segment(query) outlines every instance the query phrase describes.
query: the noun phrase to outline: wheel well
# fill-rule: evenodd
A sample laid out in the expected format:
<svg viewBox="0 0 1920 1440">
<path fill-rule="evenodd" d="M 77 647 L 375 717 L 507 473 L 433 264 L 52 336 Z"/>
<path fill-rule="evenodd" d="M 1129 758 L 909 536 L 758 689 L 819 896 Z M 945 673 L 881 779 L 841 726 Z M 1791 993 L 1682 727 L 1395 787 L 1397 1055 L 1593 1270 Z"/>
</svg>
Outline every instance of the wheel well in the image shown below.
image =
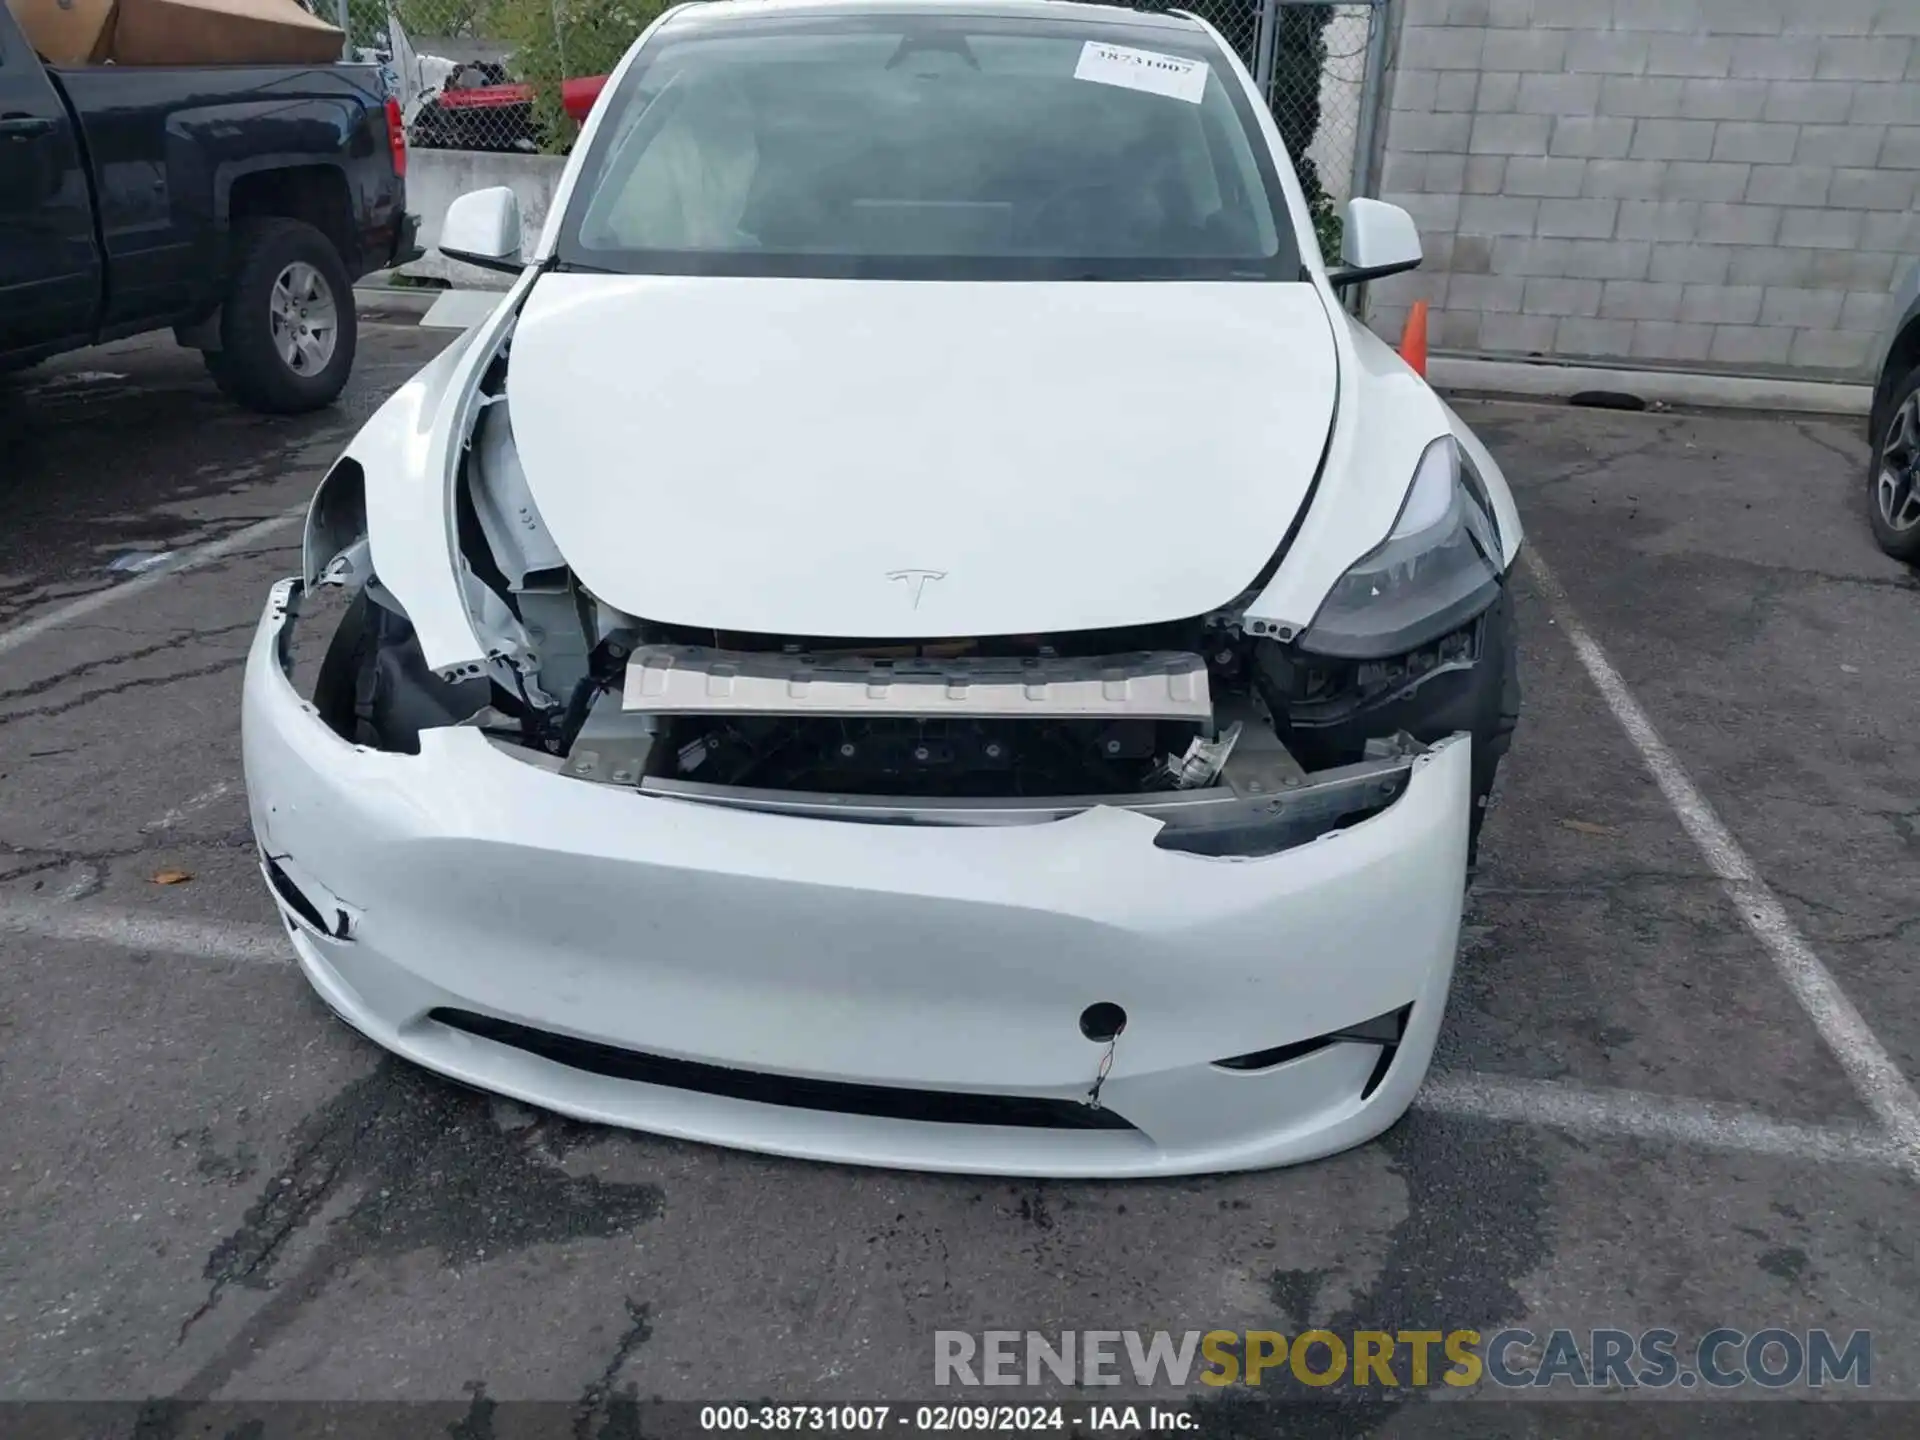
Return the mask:
<svg viewBox="0 0 1920 1440">
<path fill-rule="evenodd" d="M 236 226 L 248 218 L 274 216 L 299 220 L 314 226 L 331 240 L 351 274 L 358 275 L 357 243 L 350 196 L 344 175 L 336 166 L 314 165 L 253 172 L 236 179 L 229 196 L 229 223 Z"/>
<path fill-rule="evenodd" d="M 1892 345 L 1876 385 L 1872 408 L 1871 435 L 1876 445 L 1888 417 L 1886 412 L 1896 390 L 1904 378 L 1920 365 L 1920 314 L 1909 320 Z"/>
<path fill-rule="evenodd" d="M 317 585 L 326 566 L 334 558 L 368 533 L 364 470 L 356 460 L 342 456 L 323 479 L 310 508 L 303 546 L 303 579 L 308 588 Z"/>
</svg>

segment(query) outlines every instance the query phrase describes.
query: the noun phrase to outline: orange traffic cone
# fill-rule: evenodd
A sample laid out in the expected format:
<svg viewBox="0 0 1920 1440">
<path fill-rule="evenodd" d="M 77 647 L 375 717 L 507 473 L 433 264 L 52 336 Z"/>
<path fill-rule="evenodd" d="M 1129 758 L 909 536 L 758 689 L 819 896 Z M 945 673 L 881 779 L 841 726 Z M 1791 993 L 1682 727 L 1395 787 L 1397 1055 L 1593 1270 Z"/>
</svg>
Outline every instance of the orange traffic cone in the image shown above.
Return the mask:
<svg viewBox="0 0 1920 1440">
<path fill-rule="evenodd" d="M 1428 326 L 1428 301 L 1421 299 L 1414 302 L 1407 319 L 1399 349 L 1400 356 L 1415 372 L 1424 378 L 1427 372 Z"/>
</svg>

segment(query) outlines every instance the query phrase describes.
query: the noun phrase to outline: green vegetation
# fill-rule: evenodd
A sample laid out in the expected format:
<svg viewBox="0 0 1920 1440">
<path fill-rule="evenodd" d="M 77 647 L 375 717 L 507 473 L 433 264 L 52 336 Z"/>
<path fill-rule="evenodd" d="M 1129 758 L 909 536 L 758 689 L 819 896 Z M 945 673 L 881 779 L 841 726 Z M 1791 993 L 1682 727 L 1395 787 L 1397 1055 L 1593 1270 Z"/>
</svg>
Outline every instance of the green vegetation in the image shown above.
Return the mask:
<svg viewBox="0 0 1920 1440">
<path fill-rule="evenodd" d="M 514 77 L 535 86 L 535 126 L 546 151 L 563 154 L 570 148 L 577 128 L 561 108 L 560 82 L 565 78 L 606 74 L 670 0 L 390 0 L 410 37 L 471 36 L 494 40 L 510 53 L 508 68 Z M 1274 118 L 1303 185 L 1323 252 L 1332 260 L 1339 254 L 1341 220 L 1306 152 L 1320 125 L 1320 83 L 1326 61 L 1325 31 L 1333 11 L 1324 5 L 1278 7 L 1279 42 L 1276 48 L 1271 97 Z M 1191 7 L 1217 26 L 1251 66 L 1255 9 L 1245 0 L 1202 0 Z M 389 0 L 348 0 L 354 44 L 379 44 L 385 39 Z M 335 0 L 308 0 L 319 14 L 332 16 Z"/>
<path fill-rule="evenodd" d="M 535 86 L 535 123 L 545 149 L 555 154 L 568 152 L 578 127 L 562 110 L 560 84 L 565 78 L 604 75 L 612 69 L 637 36 L 667 6 L 667 0 L 494 0 L 491 11 L 492 33 L 512 49 L 511 69 L 516 77 Z"/>
</svg>

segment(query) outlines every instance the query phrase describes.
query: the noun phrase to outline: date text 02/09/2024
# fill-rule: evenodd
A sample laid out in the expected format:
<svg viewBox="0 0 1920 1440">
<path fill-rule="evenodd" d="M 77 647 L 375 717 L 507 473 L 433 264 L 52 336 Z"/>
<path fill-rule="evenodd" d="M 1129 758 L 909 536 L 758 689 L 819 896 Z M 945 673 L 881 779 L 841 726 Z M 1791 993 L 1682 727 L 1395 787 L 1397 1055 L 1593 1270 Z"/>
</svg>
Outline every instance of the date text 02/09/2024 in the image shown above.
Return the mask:
<svg viewBox="0 0 1920 1440">
<path fill-rule="evenodd" d="M 1003 1405 L 969 1404 L 900 1405 L 881 1404 L 795 1405 L 702 1405 L 699 1415 L 699 1430 L 714 1433 L 838 1433 L 904 1431 L 922 1433 L 1031 1431 L 1065 1433 L 1167 1431 L 1197 1431 L 1200 1418 L 1189 1408 L 1153 1405 Z"/>
</svg>

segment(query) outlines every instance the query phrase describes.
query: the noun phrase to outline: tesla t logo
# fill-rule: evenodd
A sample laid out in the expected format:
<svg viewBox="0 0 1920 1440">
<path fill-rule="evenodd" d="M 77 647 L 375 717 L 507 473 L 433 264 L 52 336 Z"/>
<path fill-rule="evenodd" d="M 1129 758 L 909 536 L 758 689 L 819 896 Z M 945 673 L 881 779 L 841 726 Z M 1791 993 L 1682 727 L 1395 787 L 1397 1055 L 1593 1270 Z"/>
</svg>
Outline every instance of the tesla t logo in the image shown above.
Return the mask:
<svg viewBox="0 0 1920 1440">
<path fill-rule="evenodd" d="M 922 569 L 905 569 L 887 573 L 886 579 L 906 583 L 910 588 L 912 599 L 912 608 L 918 609 L 926 586 L 930 583 L 944 579 L 947 572 Z"/>
</svg>

